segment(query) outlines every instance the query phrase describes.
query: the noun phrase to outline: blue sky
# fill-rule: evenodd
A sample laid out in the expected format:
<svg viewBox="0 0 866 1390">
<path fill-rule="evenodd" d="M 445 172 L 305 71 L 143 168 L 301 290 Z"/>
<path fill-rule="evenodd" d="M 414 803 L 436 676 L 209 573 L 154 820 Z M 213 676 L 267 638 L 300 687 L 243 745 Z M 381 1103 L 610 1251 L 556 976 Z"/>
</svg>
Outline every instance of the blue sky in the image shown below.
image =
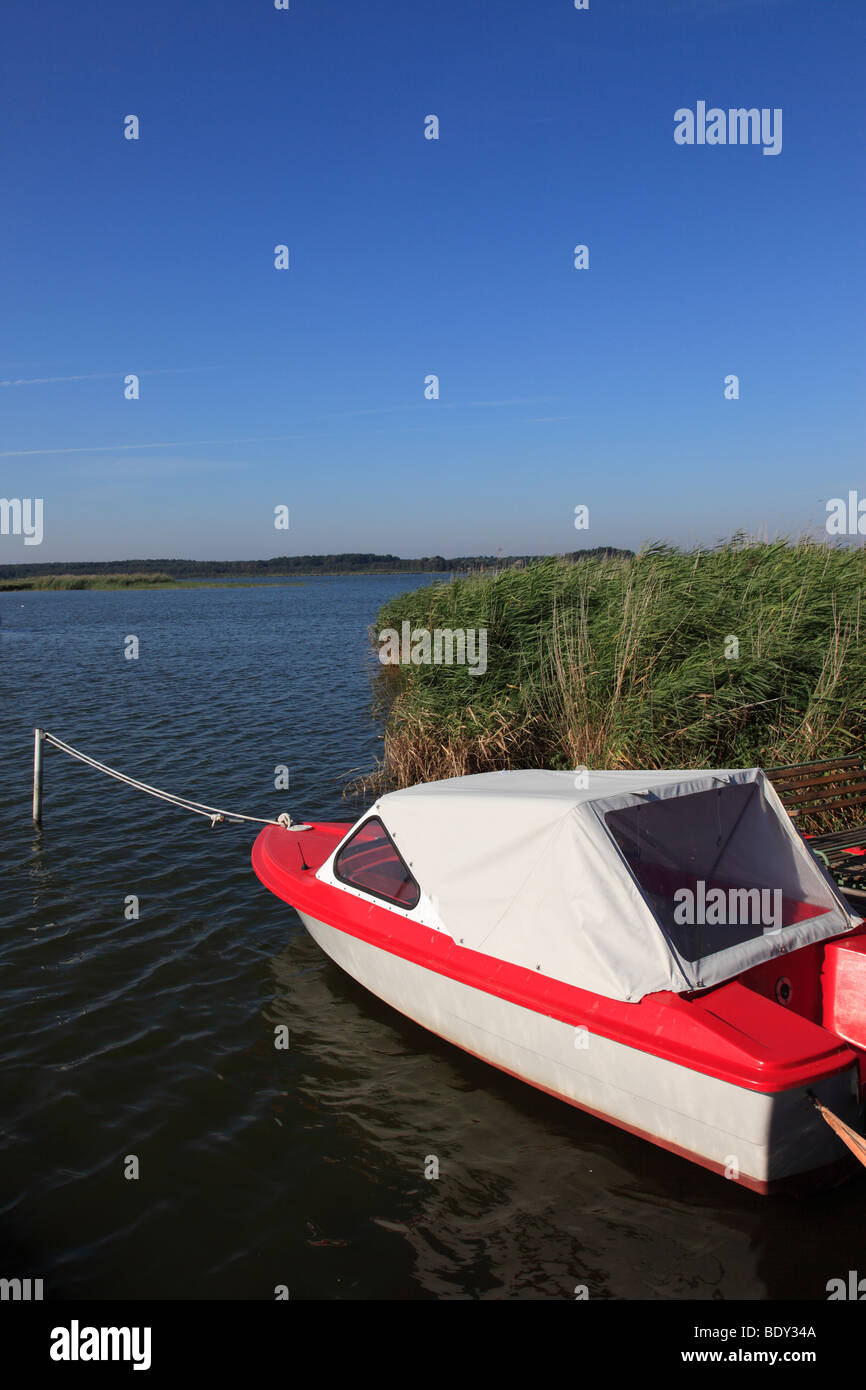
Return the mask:
<svg viewBox="0 0 866 1390">
<path fill-rule="evenodd" d="M 595 0 L 582 12 L 569 0 L 441 0 L 431 7 L 399 0 L 293 0 L 287 13 L 262 0 L 116 5 L 8 2 L 2 20 L 2 312 L 0 322 L 0 495 L 44 498 L 44 543 L 0 535 L 0 562 L 148 557 L 239 558 L 349 550 L 425 554 L 557 552 L 585 545 L 710 541 L 740 529 L 790 533 L 824 526 L 825 499 L 866 487 L 864 472 L 864 130 L 862 62 L 866 9 L 859 0 Z M 771 157 L 755 145 L 677 146 L 673 113 L 697 104 L 783 109 L 783 149 Z M 140 374 L 140 400 L 124 400 L 125 375 Z M 276 505 L 290 507 L 291 530 L 274 531 Z M 274 246 L 289 246 L 290 270 L 274 269 Z M 574 270 L 574 245 L 589 246 L 589 269 Z M 589 506 L 589 530 L 574 530 L 575 505 Z M 140 139 L 123 138 L 126 115 L 140 117 Z M 423 138 L 427 115 L 439 116 L 439 140 Z M 439 375 L 439 400 L 423 397 L 428 374 Z M 724 380 L 738 375 L 740 399 L 725 400 Z"/>
</svg>

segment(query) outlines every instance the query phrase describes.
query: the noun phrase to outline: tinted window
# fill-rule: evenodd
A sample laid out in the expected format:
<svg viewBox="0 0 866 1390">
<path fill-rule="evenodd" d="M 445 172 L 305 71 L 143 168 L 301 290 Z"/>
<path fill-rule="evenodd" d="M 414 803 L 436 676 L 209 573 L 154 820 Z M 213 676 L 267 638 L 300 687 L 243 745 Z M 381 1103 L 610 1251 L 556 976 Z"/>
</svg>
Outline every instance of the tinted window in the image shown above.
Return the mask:
<svg viewBox="0 0 866 1390">
<path fill-rule="evenodd" d="M 407 909 L 415 908 L 420 898 L 419 888 L 380 820 L 374 817 L 364 823 L 338 853 L 334 865 L 336 877 L 347 884 Z"/>
</svg>

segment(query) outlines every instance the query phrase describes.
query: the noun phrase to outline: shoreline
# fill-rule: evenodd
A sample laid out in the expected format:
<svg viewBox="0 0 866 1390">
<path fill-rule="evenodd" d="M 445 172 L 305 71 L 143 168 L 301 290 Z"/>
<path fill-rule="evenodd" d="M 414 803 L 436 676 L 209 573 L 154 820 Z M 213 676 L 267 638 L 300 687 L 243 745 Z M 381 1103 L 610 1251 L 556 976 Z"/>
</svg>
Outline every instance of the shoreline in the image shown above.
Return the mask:
<svg viewBox="0 0 866 1390">
<path fill-rule="evenodd" d="M 221 588 L 259 588 L 302 587 L 303 580 L 289 580 L 271 583 L 260 581 L 176 581 L 157 583 L 144 581 L 136 583 L 100 580 L 92 583 L 72 583 L 68 584 L 9 581 L 0 581 L 0 593 L 53 593 L 123 591 L 166 591 Z"/>
</svg>

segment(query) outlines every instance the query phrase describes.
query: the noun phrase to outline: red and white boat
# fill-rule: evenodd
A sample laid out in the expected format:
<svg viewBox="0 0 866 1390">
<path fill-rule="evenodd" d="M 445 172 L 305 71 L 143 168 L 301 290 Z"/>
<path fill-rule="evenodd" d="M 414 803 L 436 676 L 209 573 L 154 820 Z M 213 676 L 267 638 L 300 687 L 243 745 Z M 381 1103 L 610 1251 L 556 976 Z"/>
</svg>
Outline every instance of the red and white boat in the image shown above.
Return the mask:
<svg viewBox="0 0 866 1390">
<path fill-rule="evenodd" d="M 310 934 L 335 962 L 384 1001 L 443 1038 L 544 1091 L 760 1192 L 809 1186 L 841 1176 L 854 1159 L 814 1104 L 815 1099 L 862 1136 L 866 1069 L 866 926 L 809 850 L 761 769 L 645 772 L 502 772 L 443 780 L 383 795 L 354 825 L 269 826 L 259 834 L 251 856 L 256 874 L 270 890 L 297 910 Z"/>
</svg>

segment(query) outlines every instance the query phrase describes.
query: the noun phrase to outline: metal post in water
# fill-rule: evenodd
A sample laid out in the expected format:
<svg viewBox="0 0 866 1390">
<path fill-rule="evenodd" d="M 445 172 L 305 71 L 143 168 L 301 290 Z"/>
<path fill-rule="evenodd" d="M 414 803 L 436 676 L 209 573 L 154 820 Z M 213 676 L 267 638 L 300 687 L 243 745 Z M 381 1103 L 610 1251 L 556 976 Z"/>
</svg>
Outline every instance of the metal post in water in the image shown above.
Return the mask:
<svg viewBox="0 0 866 1390">
<path fill-rule="evenodd" d="M 34 760 L 33 783 L 33 821 L 36 826 L 41 828 L 42 822 L 43 755 L 44 731 L 36 727 L 34 731 Z"/>
</svg>

